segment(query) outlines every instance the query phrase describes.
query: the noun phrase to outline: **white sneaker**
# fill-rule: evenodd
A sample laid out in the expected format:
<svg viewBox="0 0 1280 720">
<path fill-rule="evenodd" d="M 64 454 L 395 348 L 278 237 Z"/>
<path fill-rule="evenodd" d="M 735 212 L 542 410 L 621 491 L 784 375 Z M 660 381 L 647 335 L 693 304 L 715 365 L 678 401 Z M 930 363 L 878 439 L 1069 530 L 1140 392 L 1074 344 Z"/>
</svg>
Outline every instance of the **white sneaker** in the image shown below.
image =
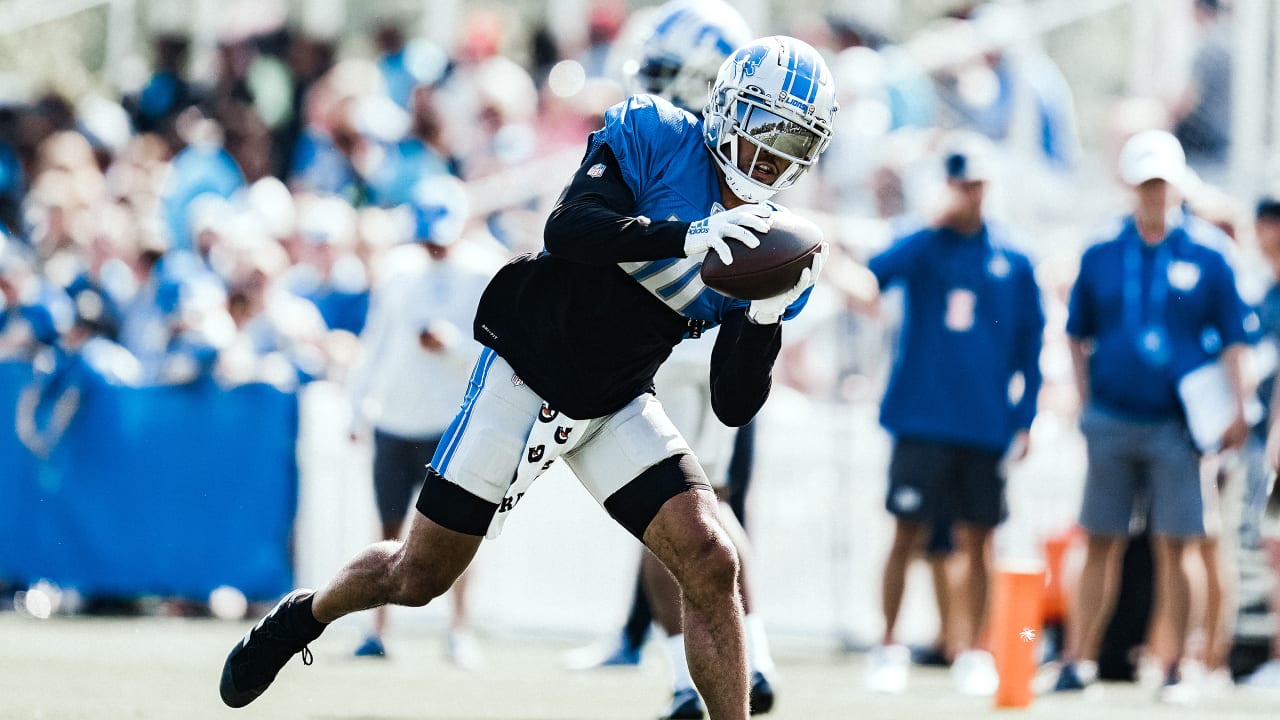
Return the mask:
<svg viewBox="0 0 1280 720">
<path fill-rule="evenodd" d="M 1167 669 L 1159 658 L 1144 652 L 1139 658 L 1135 668 L 1134 675 L 1135 680 L 1140 687 L 1152 690 L 1160 689 L 1166 681 Z"/>
<path fill-rule="evenodd" d="M 1199 688 L 1192 682 L 1183 680 L 1175 683 L 1167 683 L 1161 686 L 1157 695 L 1157 700 L 1162 703 L 1171 705 L 1188 706 L 1196 704 L 1200 697 Z"/>
<path fill-rule="evenodd" d="M 1273 659 L 1263 663 L 1241 683 L 1248 687 L 1269 690 L 1280 690 L 1280 659 Z"/>
<path fill-rule="evenodd" d="M 1200 682 L 1206 696 L 1215 698 L 1224 696 L 1232 691 L 1235 685 L 1231 672 L 1226 668 L 1220 667 L 1210 671 L 1206 672 Z"/>
<path fill-rule="evenodd" d="M 999 678 L 993 657 L 989 652 L 982 650 L 969 650 L 958 654 L 953 662 L 951 669 L 952 678 L 958 691 L 962 694 L 970 696 L 993 696 L 999 686 Z"/>
<path fill-rule="evenodd" d="M 911 659 L 910 650 L 905 646 L 896 644 L 876 646 L 870 650 L 864 675 L 864 683 L 867 690 L 880 693 L 900 694 L 906 690 Z"/>
<path fill-rule="evenodd" d="M 446 652 L 446 656 L 449 661 L 461 669 L 473 671 L 482 669 L 485 663 L 483 654 L 478 643 L 472 634 L 463 630 L 455 630 L 448 633 Z"/>
</svg>

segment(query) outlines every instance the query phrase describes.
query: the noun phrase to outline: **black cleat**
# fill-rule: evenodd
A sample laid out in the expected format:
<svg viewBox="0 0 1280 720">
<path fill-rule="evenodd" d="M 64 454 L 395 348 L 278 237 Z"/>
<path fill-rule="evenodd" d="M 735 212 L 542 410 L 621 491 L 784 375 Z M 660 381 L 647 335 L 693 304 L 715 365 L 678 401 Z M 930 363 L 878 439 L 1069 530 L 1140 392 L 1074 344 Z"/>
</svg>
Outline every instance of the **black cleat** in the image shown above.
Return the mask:
<svg viewBox="0 0 1280 720">
<path fill-rule="evenodd" d="M 768 714 L 772 709 L 775 701 L 775 693 L 768 679 L 763 673 L 756 671 L 751 674 L 749 697 L 750 715 Z"/>
<path fill-rule="evenodd" d="M 232 650 L 225 661 L 220 684 L 220 695 L 225 704 L 234 708 L 244 707 L 264 693 L 284 666 L 295 654 L 302 653 L 304 665 L 312 665 L 312 655 L 307 646 L 308 641 L 287 626 L 283 617 L 293 606 L 315 594 L 310 590 L 300 589 L 289 593 L 264 617 L 254 626 Z"/>
<path fill-rule="evenodd" d="M 672 704 L 666 713 L 659 718 L 659 720 L 702 720 L 705 713 L 701 698 L 695 689 L 689 688 L 676 691 L 673 697 Z"/>
</svg>

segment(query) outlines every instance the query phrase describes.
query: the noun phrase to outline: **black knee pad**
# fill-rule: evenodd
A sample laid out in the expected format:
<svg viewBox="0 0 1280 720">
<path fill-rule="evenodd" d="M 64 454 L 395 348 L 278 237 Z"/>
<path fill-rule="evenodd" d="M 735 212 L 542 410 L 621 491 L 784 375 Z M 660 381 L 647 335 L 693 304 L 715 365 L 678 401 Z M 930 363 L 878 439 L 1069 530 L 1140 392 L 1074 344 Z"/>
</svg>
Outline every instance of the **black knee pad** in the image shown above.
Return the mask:
<svg viewBox="0 0 1280 720">
<path fill-rule="evenodd" d="M 698 462 L 692 455 L 686 453 L 667 458 L 644 471 L 605 500 L 604 505 L 609 514 L 635 537 L 642 541 L 645 530 L 667 500 L 690 489 L 699 488 L 711 491 L 711 486 Z"/>
<path fill-rule="evenodd" d="M 447 480 L 432 467 L 428 467 L 427 473 L 416 504 L 417 510 L 429 519 L 445 528 L 468 535 L 484 536 L 499 505 L 487 501 L 471 493 L 460 486 Z"/>
</svg>

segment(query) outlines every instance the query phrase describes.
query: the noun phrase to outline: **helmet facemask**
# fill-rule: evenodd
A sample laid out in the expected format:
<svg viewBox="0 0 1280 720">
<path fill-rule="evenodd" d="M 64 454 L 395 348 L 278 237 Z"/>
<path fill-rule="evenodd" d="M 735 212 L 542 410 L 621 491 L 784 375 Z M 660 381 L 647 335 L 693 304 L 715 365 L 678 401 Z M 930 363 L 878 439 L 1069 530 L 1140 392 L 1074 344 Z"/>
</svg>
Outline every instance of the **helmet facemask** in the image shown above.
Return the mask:
<svg viewBox="0 0 1280 720">
<path fill-rule="evenodd" d="M 723 172 L 727 186 L 741 199 L 748 202 L 765 202 L 778 191 L 792 186 L 814 163 L 830 142 L 832 121 L 837 108 L 828 72 L 815 50 L 794 39 L 766 38 L 740 50 L 723 65 L 704 115 L 706 143 Z M 786 89 L 799 85 L 786 69 L 782 57 L 806 51 L 811 54 L 812 73 L 808 78 L 812 92 L 808 96 L 790 95 Z M 750 176 L 762 154 L 767 153 L 787 164 L 769 185 Z M 743 169 L 739 137 L 747 141 L 753 155 Z"/>
</svg>

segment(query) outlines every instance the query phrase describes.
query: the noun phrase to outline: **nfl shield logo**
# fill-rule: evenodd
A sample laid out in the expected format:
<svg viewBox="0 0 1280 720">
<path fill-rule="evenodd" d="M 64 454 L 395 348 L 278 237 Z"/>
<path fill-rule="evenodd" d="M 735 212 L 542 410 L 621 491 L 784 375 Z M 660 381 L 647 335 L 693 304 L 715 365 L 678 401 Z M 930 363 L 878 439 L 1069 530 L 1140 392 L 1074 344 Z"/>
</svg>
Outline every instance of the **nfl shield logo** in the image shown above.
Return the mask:
<svg viewBox="0 0 1280 720">
<path fill-rule="evenodd" d="M 594 178 L 602 177 L 605 169 L 605 164 L 599 163 L 588 169 L 587 175 Z"/>
</svg>

